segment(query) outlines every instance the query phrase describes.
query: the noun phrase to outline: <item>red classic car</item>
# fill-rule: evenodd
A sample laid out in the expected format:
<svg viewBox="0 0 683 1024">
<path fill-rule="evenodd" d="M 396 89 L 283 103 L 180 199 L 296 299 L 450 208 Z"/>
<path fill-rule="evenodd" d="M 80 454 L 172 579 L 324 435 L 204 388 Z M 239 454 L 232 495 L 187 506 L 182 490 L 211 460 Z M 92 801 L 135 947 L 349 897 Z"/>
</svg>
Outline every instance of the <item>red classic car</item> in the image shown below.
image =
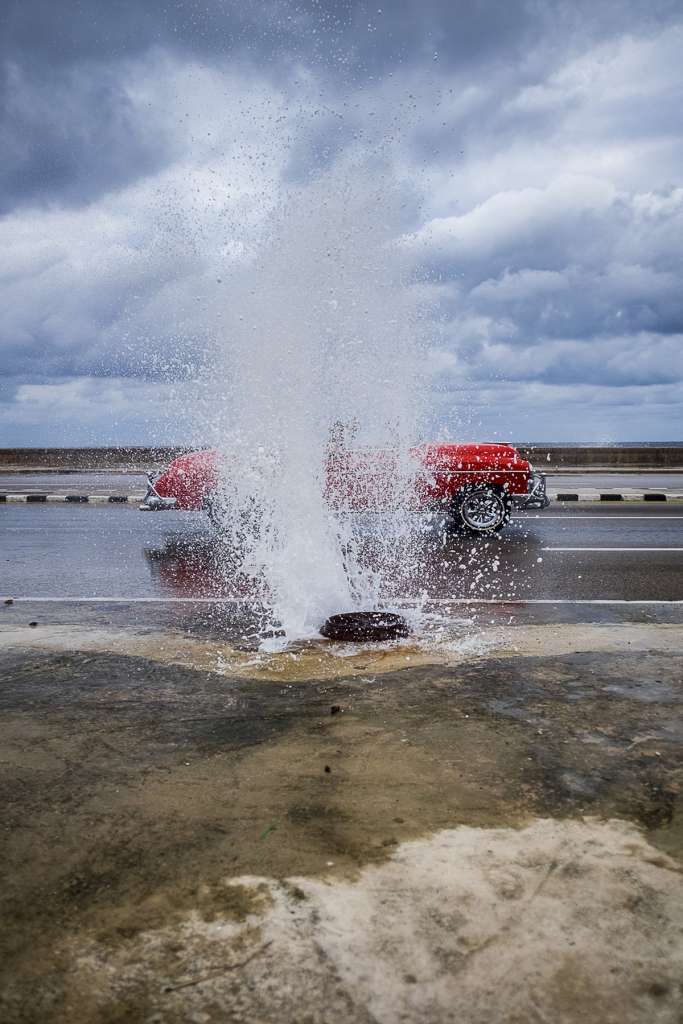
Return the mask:
<svg viewBox="0 0 683 1024">
<path fill-rule="evenodd" d="M 396 488 L 387 485 L 398 468 L 405 473 L 406 462 L 411 466 L 409 492 L 401 499 L 411 511 L 439 511 L 446 514 L 450 526 L 476 533 L 488 533 L 501 529 L 509 520 L 513 506 L 545 508 L 549 503 L 543 474 L 534 472 L 529 462 L 510 444 L 428 444 L 413 448 L 406 455 L 385 449 L 329 449 L 326 466 L 325 497 L 330 507 L 338 511 L 381 511 L 387 509 L 387 500 L 396 502 Z M 178 457 L 159 476 L 150 474 L 148 491 L 140 508 L 146 511 L 169 509 L 206 510 L 213 519 L 220 519 L 220 481 L 222 456 L 214 450 L 203 450 Z"/>
</svg>

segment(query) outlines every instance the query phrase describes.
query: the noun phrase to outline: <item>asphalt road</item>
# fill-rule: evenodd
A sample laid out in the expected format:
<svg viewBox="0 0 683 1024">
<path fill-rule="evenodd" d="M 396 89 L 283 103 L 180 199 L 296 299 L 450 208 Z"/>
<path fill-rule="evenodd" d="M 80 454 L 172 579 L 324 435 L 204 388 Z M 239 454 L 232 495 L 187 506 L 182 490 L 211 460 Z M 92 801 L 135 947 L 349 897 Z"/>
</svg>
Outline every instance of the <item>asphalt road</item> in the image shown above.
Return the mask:
<svg viewBox="0 0 683 1024">
<path fill-rule="evenodd" d="M 683 506 L 657 506 L 635 503 L 624 506 L 553 506 L 541 513 L 519 513 L 505 532 L 493 538 L 447 537 L 439 521 L 422 523 L 410 572 L 397 561 L 392 599 L 404 600 L 409 608 L 424 594 L 430 607 L 447 617 L 474 611 L 479 615 L 508 616 L 513 601 L 528 621 L 586 621 L 607 616 L 650 621 L 679 621 L 683 614 Z M 255 597 L 232 570 L 230 560 L 204 516 L 188 512 L 142 513 L 129 506 L 0 505 L 0 596 L 39 600 L 42 615 L 65 614 L 55 604 L 64 601 L 81 620 L 113 615 L 130 621 L 168 621 L 168 614 L 205 621 L 212 599 L 220 601 L 227 616 L 230 606 L 242 624 Z M 357 524 L 364 537 L 366 558 L 372 562 L 378 549 L 373 537 L 379 522 L 367 519 Z M 197 613 L 196 600 L 205 607 Z M 83 602 L 74 611 L 72 601 Z"/>
</svg>

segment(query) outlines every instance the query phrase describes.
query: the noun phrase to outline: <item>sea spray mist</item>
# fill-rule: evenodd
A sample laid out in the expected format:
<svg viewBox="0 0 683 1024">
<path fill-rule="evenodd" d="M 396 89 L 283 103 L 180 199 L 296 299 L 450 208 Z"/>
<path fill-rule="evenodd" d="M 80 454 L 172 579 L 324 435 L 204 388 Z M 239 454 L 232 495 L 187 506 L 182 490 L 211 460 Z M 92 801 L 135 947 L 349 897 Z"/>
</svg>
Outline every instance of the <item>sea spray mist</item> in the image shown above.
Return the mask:
<svg viewBox="0 0 683 1024">
<path fill-rule="evenodd" d="M 226 546 L 238 555 L 240 569 L 254 577 L 272 613 L 272 626 L 284 632 L 285 641 L 313 636 L 328 614 L 389 603 L 403 575 L 410 575 L 416 517 L 407 509 L 417 467 L 408 450 L 419 439 L 424 411 L 423 360 L 429 316 L 399 240 L 405 227 L 405 196 L 385 165 L 361 158 L 349 159 L 305 184 L 283 188 L 280 202 L 266 217 L 257 242 L 223 278 L 221 332 L 207 402 L 212 437 L 223 456 L 219 503 Z M 366 465 L 368 482 L 377 491 L 362 515 L 331 506 L 327 484 L 331 456 L 352 450 L 361 478 Z M 377 455 L 383 463 L 380 488 L 372 478 Z"/>
</svg>

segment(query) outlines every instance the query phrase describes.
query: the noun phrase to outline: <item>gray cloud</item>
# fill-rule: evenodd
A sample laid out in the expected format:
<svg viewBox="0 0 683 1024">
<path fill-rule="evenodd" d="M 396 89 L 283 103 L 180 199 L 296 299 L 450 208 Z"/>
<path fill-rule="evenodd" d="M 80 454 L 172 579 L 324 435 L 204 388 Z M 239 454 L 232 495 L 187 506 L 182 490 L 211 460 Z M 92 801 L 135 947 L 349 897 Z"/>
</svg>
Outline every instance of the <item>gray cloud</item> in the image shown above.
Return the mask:
<svg viewBox="0 0 683 1024">
<path fill-rule="evenodd" d="M 94 431 L 98 400 L 123 406 L 126 379 L 133 394 L 173 379 L 191 380 L 212 357 L 232 266 L 246 259 L 269 209 L 289 184 L 302 184 L 355 149 L 369 151 L 381 176 L 388 165 L 406 188 L 403 248 L 439 311 L 432 375 L 442 421 L 457 400 L 484 414 L 497 389 L 510 424 L 526 425 L 526 402 L 549 411 L 559 398 L 569 409 L 580 394 L 596 430 L 623 429 L 659 416 L 660 433 L 681 432 L 681 410 L 672 397 L 683 382 L 683 253 L 683 146 L 679 126 L 683 87 L 680 65 L 683 17 L 675 0 L 560 4 L 536 0 L 384 3 L 193 3 L 9 0 L 0 34 L 0 258 L 0 357 L 7 380 L 3 423 L 39 436 L 41 393 L 74 417 L 80 401 Z M 137 412 L 120 418 L 142 430 Z M 572 423 L 547 412 L 551 424 Z M 424 192 L 421 210 L 411 197 Z"/>
<path fill-rule="evenodd" d="M 3 154 L 0 170 L 0 214 L 26 203 L 85 204 L 105 192 L 152 173 L 168 163 L 173 154 L 169 137 L 155 119 L 154 113 L 128 90 L 120 67 L 83 65 L 40 76 L 15 63 L 6 63 L 3 72 L 3 115 L 0 127 L 0 150 Z"/>
</svg>

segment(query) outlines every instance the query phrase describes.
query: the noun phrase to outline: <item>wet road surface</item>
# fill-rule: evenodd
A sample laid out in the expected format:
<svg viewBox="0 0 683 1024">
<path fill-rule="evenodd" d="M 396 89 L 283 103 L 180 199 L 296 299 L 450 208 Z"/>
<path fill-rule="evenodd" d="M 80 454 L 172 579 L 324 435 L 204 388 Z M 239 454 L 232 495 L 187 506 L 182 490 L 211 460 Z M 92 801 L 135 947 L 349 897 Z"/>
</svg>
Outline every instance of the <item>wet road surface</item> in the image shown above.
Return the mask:
<svg viewBox="0 0 683 1024">
<path fill-rule="evenodd" d="M 466 600 L 583 601 L 588 600 L 683 601 L 683 505 L 653 506 L 634 503 L 622 508 L 588 505 L 570 508 L 555 506 L 541 513 L 519 513 L 507 529 L 493 538 L 447 537 L 439 520 L 421 520 L 415 579 L 402 581 L 392 596 L 413 601 L 423 591 L 432 601 Z M 0 506 L 0 593 L 6 597 L 25 598 L 207 599 L 214 598 L 246 600 L 251 596 L 235 574 L 214 530 L 201 514 L 170 512 L 146 515 L 128 506 L 85 507 L 81 506 Z M 378 527 L 377 520 L 358 523 L 368 534 L 368 557 L 372 557 L 372 531 Z"/>
</svg>

